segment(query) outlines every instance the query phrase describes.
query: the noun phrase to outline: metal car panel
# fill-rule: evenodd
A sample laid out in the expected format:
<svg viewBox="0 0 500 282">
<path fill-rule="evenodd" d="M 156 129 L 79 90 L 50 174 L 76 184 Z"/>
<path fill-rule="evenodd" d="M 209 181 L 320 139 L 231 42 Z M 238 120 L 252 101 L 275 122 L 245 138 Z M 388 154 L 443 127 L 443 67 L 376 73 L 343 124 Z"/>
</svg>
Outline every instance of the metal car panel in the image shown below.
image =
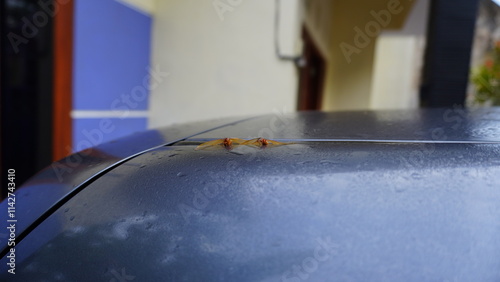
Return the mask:
<svg viewBox="0 0 500 282">
<path fill-rule="evenodd" d="M 223 126 L 230 125 L 249 118 L 227 118 L 167 127 L 135 134 L 110 142 L 101 144 L 91 148 L 84 150 L 53 163 L 48 167 L 37 174 L 16 190 L 16 232 L 18 239 L 22 239 L 28 231 L 36 225 L 36 221 L 44 214 L 49 214 L 59 202 L 70 197 L 77 192 L 83 184 L 97 177 L 108 169 L 133 156 L 155 147 L 170 144 L 201 132 Z M 1 227 L 0 235 L 6 232 L 7 212 L 0 213 Z M 0 249 L 5 253 L 8 243 L 4 236 L 0 236 Z M 98 140 L 101 133 L 90 130 L 93 139 Z M 0 210 L 7 211 L 7 201 L 3 201 L 0 205 Z"/>
<path fill-rule="evenodd" d="M 432 281 L 500 281 L 500 177 L 500 146 L 496 144 L 434 144 L 383 142 L 306 142 L 298 144 L 262 149 L 239 147 L 231 151 L 220 149 L 195 151 L 193 144 L 161 147 L 144 153 L 110 170 L 64 204 L 17 245 L 16 252 L 17 275 L 6 274 L 7 258 L 0 260 L 1 278 L 11 281 L 57 280 L 70 281 L 242 281 Z"/>
<path fill-rule="evenodd" d="M 375 111 L 327 112 L 304 112 L 297 114 L 276 113 L 244 122 L 235 126 L 213 130 L 194 136 L 189 140 L 206 140 L 215 138 L 232 137 L 246 138 L 261 137 L 272 139 L 309 140 L 368 141 L 391 141 L 458 142 L 500 142 L 500 108 L 489 108 L 465 109 L 457 107 L 449 109 Z"/>
</svg>

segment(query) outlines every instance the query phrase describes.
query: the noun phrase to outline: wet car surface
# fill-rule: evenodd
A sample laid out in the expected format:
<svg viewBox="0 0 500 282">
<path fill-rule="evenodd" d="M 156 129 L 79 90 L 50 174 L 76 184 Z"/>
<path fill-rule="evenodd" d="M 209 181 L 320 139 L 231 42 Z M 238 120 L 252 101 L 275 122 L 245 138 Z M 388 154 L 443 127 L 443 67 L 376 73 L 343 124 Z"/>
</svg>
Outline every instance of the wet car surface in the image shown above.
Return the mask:
<svg viewBox="0 0 500 282">
<path fill-rule="evenodd" d="M 500 275 L 500 109 L 468 111 L 436 109 L 409 112 L 397 111 L 373 112 L 310 113 L 265 116 L 237 121 L 200 133 L 173 138 L 163 144 L 154 144 L 138 153 L 116 156 L 98 173 L 92 174 L 66 194 L 57 192 L 52 203 L 39 208 L 38 216 L 26 216 L 24 235 L 16 244 L 16 275 L 7 274 L 7 256 L 1 259 L 1 277 L 9 281 L 262 281 L 499 281 Z M 229 151 L 222 148 L 195 151 L 196 146 L 205 141 L 224 137 L 253 138 L 260 136 L 294 144 L 262 149 L 242 145 Z M 19 194 L 44 184 L 49 194 L 52 185 L 35 179 L 19 190 Z"/>
</svg>

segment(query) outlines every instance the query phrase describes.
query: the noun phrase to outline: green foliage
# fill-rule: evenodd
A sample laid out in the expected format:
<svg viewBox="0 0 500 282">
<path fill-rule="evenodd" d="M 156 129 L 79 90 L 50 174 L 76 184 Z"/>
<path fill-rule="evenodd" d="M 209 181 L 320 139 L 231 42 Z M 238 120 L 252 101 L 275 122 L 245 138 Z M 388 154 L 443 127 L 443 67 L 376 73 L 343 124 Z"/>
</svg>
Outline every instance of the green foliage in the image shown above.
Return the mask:
<svg viewBox="0 0 500 282">
<path fill-rule="evenodd" d="M 482 66 L 478 67 L 473 73 L 471 80 L 475 85 L 476 93 L 475 98 L 475 102 L 479 104 L 483 104 L 490 101 L 493 106 L 500 106 L 500 43 L 497 43 L 491 55 Z"/>
</svg>

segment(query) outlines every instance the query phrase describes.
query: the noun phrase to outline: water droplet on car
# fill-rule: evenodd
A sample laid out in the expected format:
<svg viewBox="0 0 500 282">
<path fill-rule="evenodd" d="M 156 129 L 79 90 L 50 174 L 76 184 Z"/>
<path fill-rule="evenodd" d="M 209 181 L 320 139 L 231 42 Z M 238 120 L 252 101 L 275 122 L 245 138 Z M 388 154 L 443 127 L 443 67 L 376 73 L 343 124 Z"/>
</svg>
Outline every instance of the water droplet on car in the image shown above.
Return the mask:
<svg viewBox="0 0 500 282">
<path fill-rule="evenodd" d="M 143 168 L 147 166 L 145 164 L 141 164 L 140 167 L 141 168 Z"/>
<path fill-rule="evenodd" d="M 173 157 L 179 155 L 176 153 L 169 155 L 169 157 Z"/>
<path fill-rule="evenodd" d="M 76 216 L 71 216 L 70 219 L 70 221 L 73 221 L 75 217 Z"/>
<path fill-rule="evenodd" d="M 406 189 L 406 187 L 404 186 L 396 186 L 394 190 L 396 191 L 394 192 L 400 193 L 405 191 Z"/>
<path fill-rule="evenodd" d="M 413 179 L 421 179 L 422 177 L 422 175 L 418 173 L 412 173 L 411 176 Z"/>
<path fill-rule="evenodd" d="M 187 175 L 181 172 L 178 172 L 177 175 L 179 177 L 183 177 Z"/>
<path fill-rule="evenodd" d="M 66 208 L 64 211 L 65 213 L 69 211 L 69 208 Z"/>
</svg>

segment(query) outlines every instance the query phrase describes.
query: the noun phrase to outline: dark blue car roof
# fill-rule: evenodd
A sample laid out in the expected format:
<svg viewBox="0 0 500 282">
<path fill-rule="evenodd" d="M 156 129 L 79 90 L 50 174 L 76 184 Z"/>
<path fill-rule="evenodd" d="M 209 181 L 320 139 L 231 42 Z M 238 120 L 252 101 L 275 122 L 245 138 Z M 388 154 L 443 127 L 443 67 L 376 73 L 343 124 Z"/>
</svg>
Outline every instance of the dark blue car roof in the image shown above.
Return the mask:
<svg viewBox="0 0 500 282">
<path fill-rule="evenodd" d="M 499 109 L 467 111 L 458 108 L 445 110 L 276 114 L 239 121 L 232 120 L 225 126 L 214 128 L 213 124 L 199 127 L 199 134 L 183 131 L 169 142 L 151 142 L 148 149 L 139 136 L 135 141 L 140 149 L 119 156 L 98 174 L 87 175 L 88 180 L 80 178 L 80 188 L 58 200 L 44 216 L 28 226 L 16 249 L 18 275 L 6 277 L 21 281 L 37 279 L 74 281 L 87 280 L 127 281 L 133 277 L 138 281 L 319 281 L 497 281 L 500 277 L 500 151 L 500 113 Z M 263 137 L 297 144 L 262 149 L 243 146 L 230 151 L 222 149 L 193 150 L 201 142 L 225 137 L 250 138 Z M 30 202 L 32 190 L 18 200 Z M 6 256 L 1 262 L 2 275 L 6 275 Z M 45 191 L 55 190 L 49 181 Z M 118 142 L 108 147 L 118 151 Z M 28 185 L 18 191 L 35 189 Z"/>
</svg>

